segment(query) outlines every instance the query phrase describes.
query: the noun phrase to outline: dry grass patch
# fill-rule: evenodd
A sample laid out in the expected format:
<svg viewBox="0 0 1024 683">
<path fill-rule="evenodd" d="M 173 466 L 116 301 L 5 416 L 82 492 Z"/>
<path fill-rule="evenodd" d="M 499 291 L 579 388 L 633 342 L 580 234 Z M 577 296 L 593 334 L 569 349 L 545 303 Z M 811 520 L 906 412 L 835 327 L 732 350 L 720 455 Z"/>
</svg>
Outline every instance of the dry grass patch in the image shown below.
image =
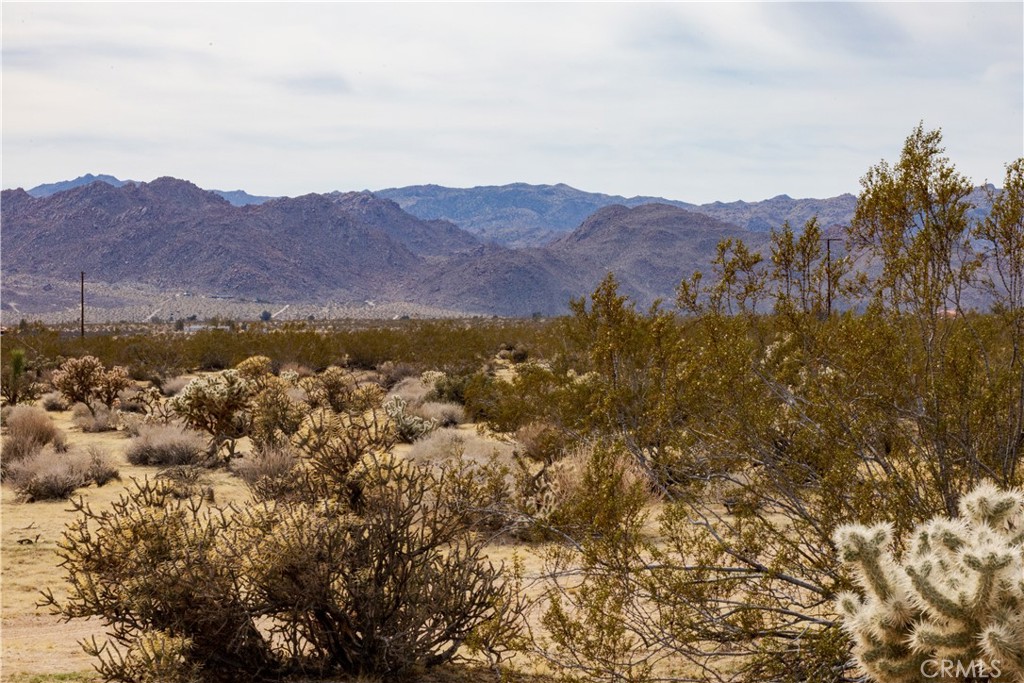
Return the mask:
<svg viewBox="0 0 1024 683">
<path fill-rule="evenodd" d="M 133 465 L 154 466 L 198 466 L 204 464 L 209 460 L 207 450 L 207 440 L 201 433 L 185 429 L 175 425 L 144 425 L 138 428 L 139 435 L 131 441 L 125 453 L 127 461 Z"/>
</svg>

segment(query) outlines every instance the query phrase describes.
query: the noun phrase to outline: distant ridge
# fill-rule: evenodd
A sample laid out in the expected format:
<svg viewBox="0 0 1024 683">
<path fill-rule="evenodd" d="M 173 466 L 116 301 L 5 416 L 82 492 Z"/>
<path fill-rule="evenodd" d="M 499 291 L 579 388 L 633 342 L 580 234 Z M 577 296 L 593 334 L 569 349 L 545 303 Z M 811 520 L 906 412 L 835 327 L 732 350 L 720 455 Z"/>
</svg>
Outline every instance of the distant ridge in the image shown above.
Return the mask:
<svg viewBox="0 0 1024 683">
<path fill-rule="evenodd" d="M 848 224 L 855 210 L 856 198 L 850 193 L 827 199 L 793 199 L 785 195 L 758 202 L 718 202 L 701 205 L 659 197 L 645 196 L 626 197 L 581 191 L 564 184 L 552 185 L 532 185 L 518 183 L 502 186 L 485 186 L 463 189 L 426 185 L 380 190 L 376 194 L 396 201 L 405 210 L 419 217 L 449 220 L 488 241 L 509 246 L 541 246 L 576 228 L 581 222 L 598 210 L 613 205 L 632 207 L 650 204 L 662 204 L 702 213 L 754 232 L 767 232 L 787 221 L 797 229 L 814 215 L 826 227 Z"/>
<path fill-rule="evenodd" d="M 127 184 L 137 184 L 137 181 L 129 180 L 121 180 L 113 176 L 102 174 L 98 175 L 86 174 L 75 179 L 39 185 L 26 191 L 29 195 L 35 197 L 47 197 L 52 195 L 96 182 L 102 182 L 115 187 L 121 187 Z M 241 190 L 226 191 L 218 190 L 209 190 L 237 206 L 244 206 L 252 204 L 259 204 L 274 198 L 265 196 L 255 196 Z"/>
<path fill-rule="evenodd" d="M 121 180 L 113 176 L 104 174 L 94 175 L 90 173 L 78 177 L 72 180 L 61 181 L 47 184 L 42 184 L 28 190 L 27 193 L 34 197 L 47 197 L 57 193 L 62 192 L 96 182 L 102 182 L 114 187 L 118 187 L 135 182 L 130 180 Z"/>
<path fill-rule="evenodd" d="M 120 181 L 110 176 L 83 176 L 73 181 L 2 193 L 3 277 L 43 282 L 24 296 L 7 289 L 3 308 L 26 313 L 49 296 L 46 283 L 72 282 L 85 270 L 93 280 L 128 289 L 138 284 L 168 292 L 183 291 L 252 300 L 327 304 L 333 302 L 402 302 L 474 314 L 515 316 L 565 313 L 569 299 L 587 295 L 607 272 L 615 272 L 624 290 L 642 305 L 673 299 L 677 285 L 695 270 L 707 271 L 720 239 L 739 238 L 766 256 L 770 229 L 787 221 L 797 230 L 815 214 L 826 231 L 834 231 L 853 215 L 856 201 L 852 194 L 821 200 L 780 196 L 760 202 L 721 202 L 700 206 L 648 197 L 627 198 L 583 192 L 565 185 L 540 186 L 521 184 L 460 190 L 431 185 L 377 192 L 333 192 L 242 203 L 176 178 L 159 178 L 150 182 Z M 977 215 L 987 211 L 982 190 L 976 191 Z M 453 214 L 451 219 L 428 217 L 436 213 Z"/>
</svg>

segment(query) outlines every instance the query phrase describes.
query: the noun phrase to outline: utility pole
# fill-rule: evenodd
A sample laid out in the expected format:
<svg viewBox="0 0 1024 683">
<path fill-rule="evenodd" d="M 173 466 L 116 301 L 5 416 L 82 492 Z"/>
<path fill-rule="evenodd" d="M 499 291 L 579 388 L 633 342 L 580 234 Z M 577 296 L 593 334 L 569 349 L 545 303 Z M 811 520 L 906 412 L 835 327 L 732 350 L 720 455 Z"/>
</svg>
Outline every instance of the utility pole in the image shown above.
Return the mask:
<svg viewBox="0 0 1024 683">
<path fill-rule="evenodd" d="M 827 285 L 827 313 L 828 317 L 831 317 L 832 309 L 832 288 L 833 290 L 832 278 L 831 242 L 836 241 L 843 241 L 839 238 L 826 238 L 827 261 L 826 265 Z"/>
<path fill-rule="evenodd" d="M 85 306 L 84 283 L 84 271 L 82 271 L 80 283 L 81 283 L 80 291 L 81 295 L 81 302 L 80 333 L 80 338 L 84 339 L 85 333 L 85 329 L 84 325 L 85 321 Z"/>
</svg>

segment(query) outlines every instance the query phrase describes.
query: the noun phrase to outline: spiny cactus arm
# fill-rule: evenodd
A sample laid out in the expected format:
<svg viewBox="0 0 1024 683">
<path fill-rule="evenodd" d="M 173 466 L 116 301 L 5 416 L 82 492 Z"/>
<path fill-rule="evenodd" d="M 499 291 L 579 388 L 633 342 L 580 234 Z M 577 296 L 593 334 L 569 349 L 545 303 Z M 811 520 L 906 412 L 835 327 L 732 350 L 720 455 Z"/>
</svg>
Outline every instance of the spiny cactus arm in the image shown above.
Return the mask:
<svg viewBox="0 0 1024 683">
<path fill-rule="evenodd" d="M 862 659 L 866 670 L 875 680 L 890 683 L 920 683 L 923 669 L 928 661 L 928 656 L 912 653 L 901 657 L 883 658 L 871 664 Z"/>
<path fill-rule="evenodd" d="M 1017 629 L 1010 625 L 999 624 L 990 626 L 981 633 L 980 640 L 983 651 L 992 662 L 997 662 L 1004 675 L 1017 677 L 1008 680 L 1024 681 L 1024 620 L 1018 619 Z"/>
<path fill-rule="evenodd" d="M 1002 490 L 990 481 L 986 480 L 977 485 L 974 490 L 962 497 L 959 506 L 961 516 L 970 520 L 977 524 L 982 524 L 994 528 L 1005 528 L 1012 519 L 1021 515 L 1024 510 L 1024 493 L 1013 489 L 1009 490 Z"/>
<path fill-rule="evenodd" d="M 880 524 L 870 528 L 860 525 L 848 525 L 840 527 L 836 530 L 834 537 L 841 559 L 845 562 L 853 565 L 856 577 L 866 591 L 883 602 L 900 593 L 898 584 L 891 572 L 886 569 L 896 566 L 886 548 L 891 540 L 892 528 L 890 524 Z"/>
<path fill-rule="evenodd" d="M 1012 549 L 1002 547 L 993 543 L 984 543 L 966 552 L 962 556 L 964 565 L 975 573 L 976 577 L 974 588 L 974 595 L 969 598 L 970 611 L 974 614 L 983 614 L 989 612 L 992 608 L 997 586 L 1007 569 L 1012 570 L 1015 564 L 1015 555 Z"/>
<path fill-rule="evenodd" d="M 925 655 L 911 650 L 905 638 L 907 624 L 914 619 L 902 609 L 894 609 L 892 604 L 883 604 L 872 598 L 867 601 L 862 600 L 860 596 L 850 591 L 838 595 L 836 601 L 839 612 L 843 615 L 843 627 L 854 640 L 854 653 L 867 672 L 877 679 L 899 683 L 917 681 Z"/>
<path fill-rule="evenodd" d="M 922 621 L 917 624 L 913 630 L 910 642 L 915 651 L 941 654 L 950 660 L 970 661 L 977 654 L 975 636 L 977 630 L 967 625 L 961 624 L 941 625 L 926 621 Z"/>
<path fill-rule="evenodd" d="M 909 566 L 904 569 L 920 599 L 924 609 L 944 618 L 962 621 L 966 616 L 964 608 L 955 600 L 947 596 L 943 588 L 936 585 L 931 580 L 933 565 L 927 560 L 922 562 L 917 566 Z"/>
</svg>

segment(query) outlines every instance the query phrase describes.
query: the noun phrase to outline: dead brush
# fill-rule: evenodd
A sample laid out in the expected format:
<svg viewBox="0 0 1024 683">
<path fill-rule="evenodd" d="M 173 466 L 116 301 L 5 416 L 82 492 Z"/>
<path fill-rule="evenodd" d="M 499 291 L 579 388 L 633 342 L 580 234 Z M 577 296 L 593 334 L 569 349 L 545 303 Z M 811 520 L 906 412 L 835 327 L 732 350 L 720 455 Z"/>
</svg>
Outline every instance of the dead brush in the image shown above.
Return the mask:
<svg viewBox="0 0 1024 683">
<path fill-rule="evenodd" d="M 206 439 L 202 434 L 173 425 L 150 424 L 139 427 L 139 436 L 132 440 L 125 453 L 128 462 L 134 465 L 165 466 L 196 466 L 205 465 L 209 459 Z"/>
<path fill-rule="evenodd" d="M 70 450 L 61 454 L 48 446 L 21 460 L 12 464 L 6 480 L 18 494 L 20 500 L 27 502 L 68 499 L 78 489 L 93 483 L 100 487 L 114 479 L 119 479 L 119 472 L 104 453 L 93 447 L 86 450 Z"/>
<path fill-rule="evenodd" d="M 5 476 L 10 466 L 37 453 L 46 445 L 52 445 L 55 452 L 63 452 L 67 450 L 67 444 L 63 433 L 44 410 L 32 406 L 16 405 L 9 410 L 5 423 L 7 434 L 3 439 L 0 460 L 0 476 Z"/>
</svg>

